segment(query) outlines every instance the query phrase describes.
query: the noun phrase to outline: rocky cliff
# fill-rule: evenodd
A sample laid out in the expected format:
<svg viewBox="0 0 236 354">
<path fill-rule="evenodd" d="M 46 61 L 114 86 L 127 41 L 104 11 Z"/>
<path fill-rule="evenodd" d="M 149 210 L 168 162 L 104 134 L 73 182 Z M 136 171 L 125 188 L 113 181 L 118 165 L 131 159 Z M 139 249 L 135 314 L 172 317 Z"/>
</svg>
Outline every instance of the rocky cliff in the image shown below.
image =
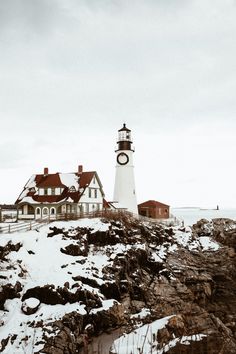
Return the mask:
<svg viewBox="0 0 236 354">
<path fill-rule="evenodd" d="M 155 321 L 165 318 L 165 323 L 152 333 L 151 353 L 236 353 L 236 264 L 235 260 L 236 234 L 236 222 L 227 219 L 201 220 L 190 229 L 155 223 L 142 222 L 136 219 L 125 216 L 111 216 L 108 218 L 76 221 L 64 223 L 56 222 L 37 231 L 1 236 L 0 246 L 1 268 L 1 291 L 0 295 L 1 325 L 0 337 L 1 345 L 0 353 L 36 353 L 59 354 L 79 353 L 95 335 L 121 327 L 128 332 Z M 113 345 L 112 353 L 123 353 L 120 345 Z"/>
</svg>

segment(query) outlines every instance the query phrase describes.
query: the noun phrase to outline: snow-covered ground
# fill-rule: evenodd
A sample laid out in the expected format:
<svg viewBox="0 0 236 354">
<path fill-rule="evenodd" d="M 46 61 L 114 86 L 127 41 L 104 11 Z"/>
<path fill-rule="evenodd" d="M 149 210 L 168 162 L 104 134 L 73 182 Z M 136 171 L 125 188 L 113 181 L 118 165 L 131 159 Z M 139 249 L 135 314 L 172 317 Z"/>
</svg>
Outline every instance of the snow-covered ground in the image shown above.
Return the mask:
<svg viewBox="0 0 236 354">
<path fill-rule="evenodd" d="M 212 209 L 190 208 L 172 208 L 171 210 L 171 214 L 172 214 L 179 219 L 184 221 L 185 225 L 191 225 L 195 223 L 199 220 L 204 218 L 210 221 L 211 219 L 218 218 L 229 218 L 235 220 L 236 220 L 236 209 L 224 209 L 216 210 Z"/>
<path fill-rule="evenodd" d="M 0 235 L 0 246 L 5 246 L 9 241 L 14 244 L 21 243 L 22 247 L 17 252 L 13 251 L 7 256 L 7 260 L 2 262 L 2 276 L 1 285 L 8 284 L 15 285 L 18 280 L 22 286 L 22 296 L 29 289 L 52 284 L 56 287 L 63 287 L 67 282 L 71 292 L 76 291 L 74 277 L 78 276 L 93 280 L 100 285 L 106 282 L 114 282 L 113 274 L 106 274 L 106 280 L 102 271 L 106 267 L 112 266 L 113 259 L 119 254 L 124 254 L 132 248 L 143 248 L 147 246 L 139 240 L 133 245 L 118 243 L 114 245 L 107 245 L 101 248 L 91 245 L 88 256 L 71 256 L 60 251 L 70 244 L 78 245 L 78 239 L 72 238 L 77 234 L 76 227 L 83 227 L 90 228 L 92 233 L 99 231 L 108 231 L 110 223 L 104 223 L 98 218 L 63 222 L 58 221 L 42 227 L 38 230 Z M 41 303 L 36 313 L 27 315 L 22 312 L 22 301 L 17 298 L 5 302 L 5 311 L 0 311 L 0 319 L 2 326 L 0 332 L 0 341 L 10 336 L 13 340 L 9 340 L 2 354 L 30 354 L 42 348 L 43 344 L 34 344 L 42 340 L 43 328 L 27 325 L 43 320 L 44 326 L 48 333 L 52 333 L 50 323 L 62 318 L 64 314 L 76 311 L 81 314 L 86 313 L 84 304 L 80 303 L 61 305 L 48 305 Z M 188 249 L 217 250 L 219 245 L 208 237 L 203 236 L 197 241 L 192 239 L 190 227 L 184 233 L 176 228 L 174 238 L 175 244 L 166 243 L 155 248 L 149 244 L 152 260 L 160 262 L 164 261 L 168 254 L 176 251 L 180 245 Z M 132 348 L 126 343 L 139 343 L 137 338 L 143 338 L 144 334 L 149 336 L 167 323 L 168 317 L 154 322 L 152 325 L 138 329 L 136 334 L 125 336 L 115 343 L 115 348 Z M 114 300 L 106 300 L 98 288 L 87 285 L 77 280 L 80 287 L 96 294 L 102 300 L 102 306 L 94 311 L 106 310 L 114 305 Z M 54 226 L 67 230 L 69 238 L 60 233 L 48 238 L 49 228 Z M 149 309 L 144 309 L 136 316 L 141 319 L 149 314 Z M 139 346 L 146 348 L 144 353 L 149 353 L 148 340 L 146 343 L 140 342 Z M 118 351 L 119 354 L 125 353 L 128 351 Z M 35 303 L 32 298 L 28 303 Z M 152 352 L 153 354 L 162 352 Z"/>
</svg>

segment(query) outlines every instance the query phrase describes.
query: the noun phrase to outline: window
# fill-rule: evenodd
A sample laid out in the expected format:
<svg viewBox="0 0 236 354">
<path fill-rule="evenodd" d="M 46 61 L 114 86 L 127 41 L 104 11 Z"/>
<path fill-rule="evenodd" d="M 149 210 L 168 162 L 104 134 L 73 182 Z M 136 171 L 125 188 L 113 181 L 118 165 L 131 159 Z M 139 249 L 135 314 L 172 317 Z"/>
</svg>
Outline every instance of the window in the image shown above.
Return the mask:
<svg viewBox="0 0 236 354">
<path fill-rule="evenodd" d="M 44 207 L 46 208 L 43 208 L 43 215 L 48 215 L 48 208 Z"/>
<path fill-rule="evenodd" d="M 48 190 L 46 189 L 44 189 L 44 195 L 48 195 Z"/>
<path fill-rule="evenodd" d="M 94 192 L 94 198 L 97 198 L 97 189 L 95 189 Z"/>
<path fill-rule="evenodd" d="M 51 195 L 55 195 L 55 188 L 51 188 Z"/>
<path fill-rule="evenodd" d="M 41 212 L 40 208 L 36 208 L 36 214 L 39 215 L 41 214 Z"/>
<path fill-rule="evenodd" d="M 91 188 L 89 188 L 89 198 L 91 198 L 92 192 Z"/>
<path fill-rule="evenodd" d="M 93 180 L 93 184 L 97 183 L 96 182 L 96 179 L 94 175 Z"/>
</svg>

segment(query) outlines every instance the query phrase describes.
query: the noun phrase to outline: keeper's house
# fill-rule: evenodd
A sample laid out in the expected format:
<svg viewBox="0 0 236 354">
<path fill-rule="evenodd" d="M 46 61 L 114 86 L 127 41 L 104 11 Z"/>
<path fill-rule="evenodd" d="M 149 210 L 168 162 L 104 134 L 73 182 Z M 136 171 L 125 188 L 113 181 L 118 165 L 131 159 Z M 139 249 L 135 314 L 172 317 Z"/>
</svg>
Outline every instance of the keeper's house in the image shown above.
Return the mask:
<svg viewBox="0 0 236 354">
<path fill-rule="evenodd" d="M 18 219 L 37 219 L 49 216 L 55 219 L 58 214 L 77 215 L 89 212 L 102 210 L 104 194 L 102 185 L 96 171 L 88 172 L 83 172 L 83 165 L 80 165 L 77 172 L 71 173 L 59 173 L 49 174 L 48 168 L 44 168 L 44 173 L 33 175 L 26 184 L 15 204 L 17 205 L 18 211 Z"/>
<path fill-rule="evenodd" d="M 149 200 L 138 205 L 138 209 L 139 215 L 145 216 L 150 218 L 159 219 L 168 219 L 170 215 L 170 210 L 169 212 L 170 206 L 167 205 L 154 200 Z"/>
</svg>

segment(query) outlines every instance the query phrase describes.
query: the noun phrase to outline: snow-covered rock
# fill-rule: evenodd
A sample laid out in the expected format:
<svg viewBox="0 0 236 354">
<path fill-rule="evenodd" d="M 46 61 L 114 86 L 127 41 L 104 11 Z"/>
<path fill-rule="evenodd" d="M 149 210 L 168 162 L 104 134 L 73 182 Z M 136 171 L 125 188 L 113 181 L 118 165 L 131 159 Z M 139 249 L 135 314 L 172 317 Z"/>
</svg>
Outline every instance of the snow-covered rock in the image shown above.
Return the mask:
<svg viewBox="0 0 236 354">
<path fill-rule="evenodd" d="M 149 328 L 156 333 L 153 353 L 167 352 L 171 348 L 183 345 L 194 342 L 196 351 L 199 345 L 204 346 L 206 336 L 227 337 L 226 349 L 234 348 L 234 338 L 236 317 L 235 312 L 234 288 L 236 271 L 233 256 L 229 257 L 229 248 L 219 243 L 224 238 L 225 232 L 230 233 L 232 241 L 235 229 L 230 223 L 216 224 L 221 236 L 216 231 L 214 224 L 203 221 L 195 228 L 181 228 L 154 223 L 149 223 L 126 217 L 115 219 L 86 219 L 64 222 L 55 222 L 36 231 L 30 231 L 1 236 L 0 241 L 1 275 L 0 308 L 1 313 L 0 349 L 3 354 L 30 354 L 34 353 L 63 354 L 69 349 L 76 354 L 87 342 L 89 337 L 117 327 L 126 326 L 128 331 L 136 330 L 139 336 Z M 120 339 L 119 345 L 128 348 L 125 339 Z M 150 348 L 141 342 L 147 352 Z M 129 337 L 136 341 L 134 334 Z M 225 305 L 222 304 L 222 292 Z M 191 339 L 196 334 L 195 340 Z"/>
<path fill-rule="evenodd" d="M 40 301 L 38 299 L 31 297 L 33 298 L 29 298 L 24 301 L 23 302 L 21 308 L 23 313 L 27 315 L 30 315 L 35 313 L 38 309 L 40 305 Z"/>
</svg>

